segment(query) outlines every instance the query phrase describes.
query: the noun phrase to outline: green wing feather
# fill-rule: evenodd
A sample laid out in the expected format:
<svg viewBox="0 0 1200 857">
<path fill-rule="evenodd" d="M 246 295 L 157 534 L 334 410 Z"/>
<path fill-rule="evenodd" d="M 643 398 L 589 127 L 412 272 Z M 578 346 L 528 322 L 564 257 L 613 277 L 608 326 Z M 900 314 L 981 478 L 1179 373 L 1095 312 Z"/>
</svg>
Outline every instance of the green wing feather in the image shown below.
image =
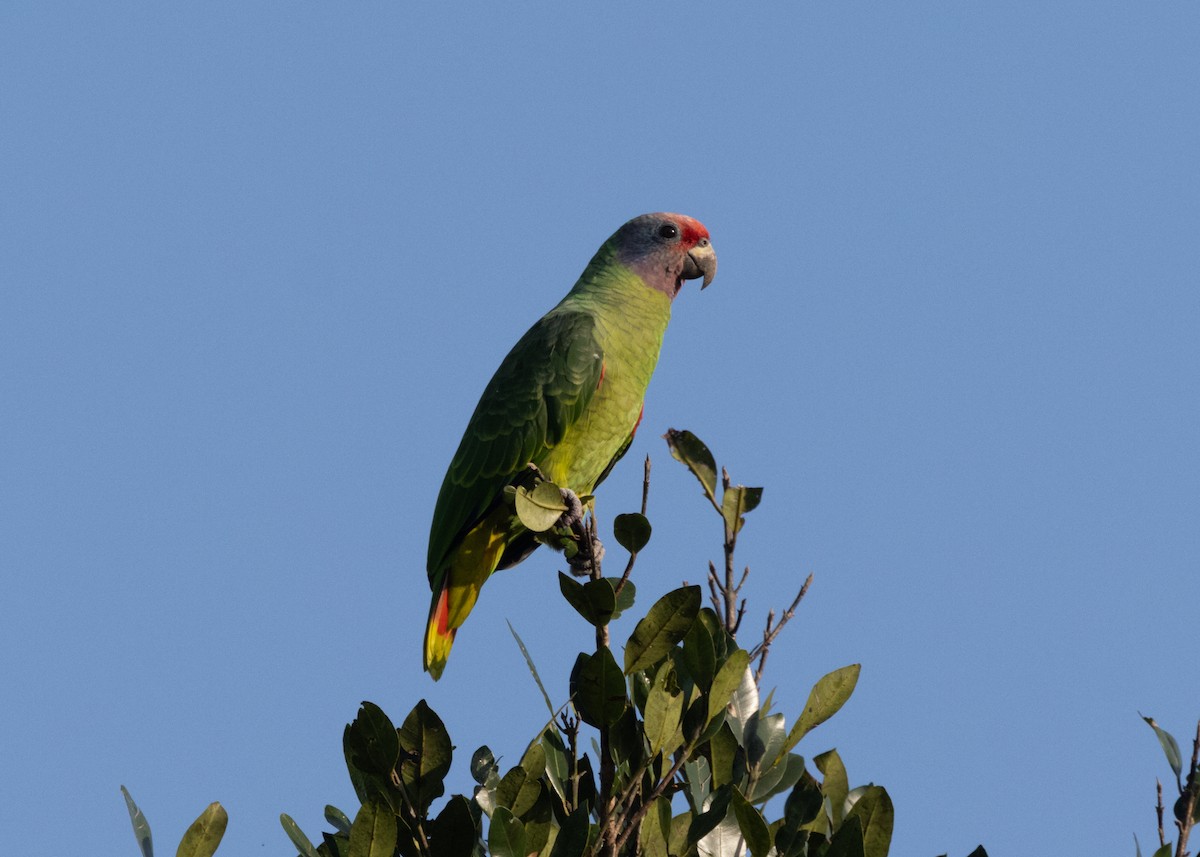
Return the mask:
<svg viewBox="0 0 1200 857">
<path fill-rule="evenodd" d="M 440 490 L 432 522 L 427 567 L 431 582 L 436 578 L 455 545 L 501 498 L 503 489 L 530 463 L 540 465 L 547 452 L 560 442 L 587 407 L 602 377 L 604 356 L 596 336 L 594 317 L 585 312 L 554 310 L 534 325 L 509 352 L 486 388 L 470 420 Z"/>
</svg>

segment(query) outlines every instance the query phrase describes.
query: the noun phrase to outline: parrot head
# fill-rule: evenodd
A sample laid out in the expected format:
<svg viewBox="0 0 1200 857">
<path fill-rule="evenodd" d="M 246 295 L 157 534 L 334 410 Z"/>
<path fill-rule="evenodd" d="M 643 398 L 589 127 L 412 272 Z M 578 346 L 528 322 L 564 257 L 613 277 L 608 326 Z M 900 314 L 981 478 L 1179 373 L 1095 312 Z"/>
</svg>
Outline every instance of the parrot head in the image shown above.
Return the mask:
<svg viewBox="0 0 1200 857">
<path fill-rule="evenodd" d="M 663 292 L 672 299 L 678 294 L 685 280 L 703 278 L 702 288 L 707 287 L 716 275 L 717 259 L 706 227 L 694 218 L 672 213 L 654 213 L 639 216 L 627 222 L 609 239 L 615 247 L 618 260 L 639 275 L 650 287 Z"/>
</svg>

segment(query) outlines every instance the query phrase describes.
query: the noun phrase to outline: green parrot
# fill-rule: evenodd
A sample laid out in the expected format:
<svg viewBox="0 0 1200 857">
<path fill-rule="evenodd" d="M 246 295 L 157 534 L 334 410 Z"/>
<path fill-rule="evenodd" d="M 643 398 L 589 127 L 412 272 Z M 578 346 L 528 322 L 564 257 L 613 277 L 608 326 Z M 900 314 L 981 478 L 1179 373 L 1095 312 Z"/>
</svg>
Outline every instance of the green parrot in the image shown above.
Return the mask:
<svg viewBox="0 0 1200 857">
<path fill-rule="evenodd" d="M 578 495 L 590 495 L 628 448 L 641 419 L 645 392 L 656 364 L 673 301 L 685 280 L 703 277 L 703 289 L 715 276 L 717 261 L 707 228 L 692 218 L 670 212 L 639 215 L 622 226 L 599 249 L 569 293 L 516 343 L 485 388 L 443 481 L 433 514 L 427 560 L 432 599 L 424 643 L 424 668 L 437 680 L 442 674 L 457 631 L 475 606 L 481 587 L 494 571 L 518 564 L 539 545 L 532 532 L 523 527 L 504 495 L 506 486 L 527 482 L 533 466 L 549 481 Z"/>
</svg>

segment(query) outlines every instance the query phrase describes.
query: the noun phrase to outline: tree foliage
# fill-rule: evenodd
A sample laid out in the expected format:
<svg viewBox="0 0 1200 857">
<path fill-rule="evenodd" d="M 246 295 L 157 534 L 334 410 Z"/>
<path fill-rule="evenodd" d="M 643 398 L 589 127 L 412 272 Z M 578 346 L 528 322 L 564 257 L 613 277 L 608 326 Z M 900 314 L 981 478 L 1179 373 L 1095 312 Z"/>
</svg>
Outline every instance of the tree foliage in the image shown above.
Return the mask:
<svg viewBox="0 0 1200 857">
<path fill-rule="evenodd" d="M 1157 737 L 1174 776 L 1177 795 L 1170 810 L 1171 821 L 1178 832 L 1178 838 L 1172 843 L 1167 835 L 1165 821 L 1167 813 L 1163 797 L 1163 786 L 1160 779 L 1157 783 L 1157 795 L 1156 808 L 1159 847 L 1153 852 L 1153 857 L 1187 857 L 1189 837 L 1196 824 L 1200 822 L 1200 723 L 1197 724 L 1190 762 L 1185 768 L 1184 759 L 1178 743 L 1172 734 L 1161 728 L 1152 717 L 1143 716 L 1143 720 L 1151 727 Z M 1135 835 L 1135 849 L 1137 857 L 1143 854 Z"/>
<path fill-rule="evenodd" d="M 719 519 L 723 538 L 723 568 L 709 564 L 707 606 L 701 585 L 685 585 L 657 597 L 641 617 L 617 657 L 609 640 L 609 622 L 635 607 L 634 565 L 653 534 L 646 513 L 650 466 L 647 458 L 642 509 L 615 517 L 612 537 L 629 554 L 620 577 L 604 577 L 594 515 L 565 527 L 560 518 L 572 497 L 545 480 L 512 494 L 522 521 L 546 543 L 563 550 L 574 572 L 586 571 L 586 581 L 559 574 L 560 593 L 593 631 L 596 644 L 578 654 L 568 680 L 569 695 L 547 725 L 537 726 L 518 764 L 503 770 L 485 744 L 468 759 L 474 793 L 445 797 L 445 780 L 454 760 L 451 739 L 435 710 L 422 698 L 398 724 L 376 705 L 364 701 L 342 736 L 348 772 L 360 805 L 352 815 L 327 805 L 325 816 L 331 827 L 315 843 L 286 813 L 280 819 L 292 847 L 303 857 L 611 857 L 624 854 L 658 857 L 886 857 L 895 815 L 886 789 L 871 783 L 853 786 L 837 749 L 814 747 L 809 734 L 846 705 L 860 676 L 858 663 L 835 668 L 816 680 L 803 710 L 791 719 L 761 693 L 768 653 L 810 585 L 811 575 L 779 619 L 770 611 L 761 638 L 747 649 L 737 641 L 747 605 L 741 594 L 750 569 L 735 573 L 736 539 L 764 495 L 761 488 L 733 484 L 707 447 L 690 432 L 670 430 L 666 436 L 671 454 L 695 475 Z M 189 829 L 177 854 L 204 857 L 214 853 L 225 827 L 225 811 L 213 803 Z M 126 791 L 127 804 L 143 857 L 152 857 L 149 826 Z M 523 642 L 516 640 L 551 710 L 554 706 Z"/>
</svg>

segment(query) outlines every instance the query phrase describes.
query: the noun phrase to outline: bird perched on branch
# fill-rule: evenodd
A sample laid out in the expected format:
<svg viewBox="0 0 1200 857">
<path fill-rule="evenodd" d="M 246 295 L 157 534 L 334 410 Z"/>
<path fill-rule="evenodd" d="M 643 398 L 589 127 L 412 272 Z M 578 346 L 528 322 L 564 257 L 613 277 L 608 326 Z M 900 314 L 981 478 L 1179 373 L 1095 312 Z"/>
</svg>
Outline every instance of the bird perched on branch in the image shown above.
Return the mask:
<svg viewBox="0 0 1200 857">
<path fill-rule="evenodd" d="M 536 534 L 523 524 L 514 509 L 512 485 L 525 490 L 544 479 L 577 495 L 590 495 L 629 447 L 641 419 L 645 392 L 656 364 L 673 302 L 685 280 L 703 278 L 702 289 L 713 280 L 718 264 L 708 231 L 700 222 L 680 214 L 658 213 L 641 215 L 625 223 L 599 249 L 566 297 L 528 330 L 506 356 L 482 394 L 443 481 L 433 515 L 427 561 L 432 600 L 424 643 L 424 668 L 437 680 L 442 674 L 457 631 L 472 610 L 484 583 L 494 571 L 517 564 L 539 545 Z"/>
</svg>

